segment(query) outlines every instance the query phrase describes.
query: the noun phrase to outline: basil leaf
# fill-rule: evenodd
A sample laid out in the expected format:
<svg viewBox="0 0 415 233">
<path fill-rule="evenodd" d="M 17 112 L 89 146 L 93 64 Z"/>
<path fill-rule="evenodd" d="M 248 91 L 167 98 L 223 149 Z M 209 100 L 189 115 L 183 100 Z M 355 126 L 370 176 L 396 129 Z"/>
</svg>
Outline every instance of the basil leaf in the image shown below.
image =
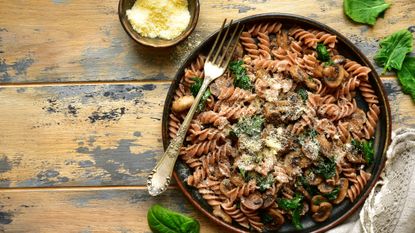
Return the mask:
<svg viewBox="0 0 415 233">
<path fill-rule="evenodd" d="M 371 25 L 374 25 L 379 14 L 386 10 L 391 5 L 382 0 L 344 0 L 344 6 L 343 4 L 344 10 L 346 15 L 354 21 L 359 23 L 363 23 Z"/>
<path fill-rule="evenodd" d="M 412 51 L 413 42 L 412 33 L 405 29 L 394 33 L 387 37 L 383 39 L 380 43 L 380 48 L 376 54 L 374 58 L 377 64 L 384 67 L 383 73 L 393 68 L 401 71 L 403 61 L 406 54 Z"/>
<path fill-rule="evenodd" d="M 415 57 L 409 57 L 409 56 L 404 59 L 401 69 L 402 70 L 398 70 L 397 73 L 398 79 L 402 87 L 404 93 L 407 94 L 411 95 L 412 98 L 415 102 Z"/>
<path fill-rule="evenodd" d="M 151 207 L 148 211 L 147 216 L 148 223 L 151 230 L 155 233 L 199 233 L 200 229 L 200 226 L 198 221 L 191 218 L 162 207 L 156 204 Z"/>
</svg>

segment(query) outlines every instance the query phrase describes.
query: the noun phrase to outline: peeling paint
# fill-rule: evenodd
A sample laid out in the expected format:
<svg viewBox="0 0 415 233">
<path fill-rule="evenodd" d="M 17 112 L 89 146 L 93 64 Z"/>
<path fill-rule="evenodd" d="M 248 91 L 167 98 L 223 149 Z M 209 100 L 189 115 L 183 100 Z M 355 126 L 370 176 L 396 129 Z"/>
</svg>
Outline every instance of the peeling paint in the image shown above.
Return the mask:
<svg viewBox="0 0 415 233">
<path fill-rule="evenodd" d="M 8 171 L 12 169 L 13 166 L 12 165 L 11 161 L 9 161 L 8 157 L 4 155 L 0 155 L 0 173 L 3 173 Z"/>
<path fill-rule="evenodd" d="M 91 123 L 95 123 L 99 121 L 117 121 L 121 119 L 121 118 L 125 113 L 127 109 L 124 107 L 120 107 L 122 108 L 118 108 L 112 109 L 108 111 L 101 111 L 101 108 L 98 108 L 98 110 L 93 112 L 92 113 L 88 118 L 90 122 Z"/>
<path fill-rule="evenodd" d="M 13 220 L 12 216 L 13 217 L 14 216 L 13 213 L 9 212 L 5 212 L 1 211 L 0 214 L 0 224 L 4 224 L 5 225 L 10 224 Z"/>
<path fill-rule="evenodd" d="M 36 176 L 36 178 L 33 178 L 29 180 L 25 180 L 20 182 L 15 186 L 20 187 L 34 187 L 51 186 L 55 186 L 59 184 L 68 182 L 69 178 L 64 176 L 60 176 L 60 172 L 52 169 L 48 169 L 50 170 L 46 170 L 39 172 Z"/>
<path fill-rule="evenodd" d="M 162 153 L 161 151 L 155 150 L 151 150 L 140 153 L 132 153 L 130 147 L 138 145 L 134 143 L 135 140 L 122 139 L 118 142 L 118 146 L 115 148 L 111 148 L 103 149 L 99 146 L 91 150 L 85 147 L 78 147 L 76 152 L 89 155 L 95 160 L 95 167 L 103 169 L 110 177 L 111 181 L 116 181 L 129 182 L 129 184 L 142 184 L 146 178 L 139 173 L 147 173 L 156 165 L 156 156 Z M 102 184 L 108 181 L 102 180 Z M 101 177 L 97 177 L 98 180 Z"/>
<path fill-rule="evenodd" d="M 20 59 L 11 64 L 7 63 L 5 59 L 0 59 L 0 81 L 4 81 L 6 82 L 10 81 L 14 78 L 22 77 L 26 76 L 27 72 L 27 69 L 34 63 L 34 59 L 30 56 L 26 56 L 26 57 Z"/>
<path fill-rule="evenodd" d="M 142 133 L 138 131 L 137 131 L 133 133 L 133 136 L 137 137 L 141 137 L 142 135 Z"/>
<path fill-rule="evenodd" d="M 213 5 L 212 8 L 229 9 L 237 9 L 238 11 L 238 13 L 245 13 L 249 11 L 254 10 L 257 8 L 253 7 L 237 4 L 215 4 L 217 5 Z"/>
</svg>

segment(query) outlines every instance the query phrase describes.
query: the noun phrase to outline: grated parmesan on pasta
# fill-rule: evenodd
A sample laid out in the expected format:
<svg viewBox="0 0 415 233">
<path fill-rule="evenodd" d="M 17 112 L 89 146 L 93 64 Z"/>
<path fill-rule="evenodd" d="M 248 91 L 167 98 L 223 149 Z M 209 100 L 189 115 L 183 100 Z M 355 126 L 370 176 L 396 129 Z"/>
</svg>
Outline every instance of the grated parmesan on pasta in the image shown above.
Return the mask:
<svg viewBox="0 0 415 233">
<path fill-rule="evenodd" d="M 144 37 L 155 38 L 160 38 L 170 40 L 175 38 L 181 34 L 185 30 L 189 23 L 190 19 L 190 14 L 188 8 L 188 4 L 187 0 L 137 0 L 131 9 L 126 12 L 128 18 L 133 27 L 138 33 Z"/>
</svg>

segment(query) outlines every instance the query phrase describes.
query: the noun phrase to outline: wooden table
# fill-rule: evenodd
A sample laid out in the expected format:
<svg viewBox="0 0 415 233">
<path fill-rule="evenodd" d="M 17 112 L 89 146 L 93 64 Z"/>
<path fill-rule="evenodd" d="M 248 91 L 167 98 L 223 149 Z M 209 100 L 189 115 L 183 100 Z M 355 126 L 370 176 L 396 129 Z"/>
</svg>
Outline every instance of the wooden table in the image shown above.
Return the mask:
<svg viewBox="0 0 415 233">
<path fill-rule="evenodd" d="M 411 0 L 396 0 L 374 27 L 354 24 L 343 15 L 341 0 L 278 0 L 201 0 L 201 11 L 198 25 L 190 38 L 172 49 L 156 50 L 139 46 L 126 35 L 118 20 L 116 0 L 16 0 L 0 2 L 0 232 L 150 232 L 146 219 L 147 208 L 157 202 L 172 209 L 191 215 L 201 222 L 203 232 L 220 232 L 221 228 L 213 224 L 191 206 L 174 184 L 160 197 L 154 198 L 149 196 L 145 187 L 146 176 L 162 153 L 161 132 L 162 107 L 168 88 L 176 70 L 189 52 L 204 38 L 219 26 L 224 17 L 235 18 L 272 11 L 299 14 L 322 22 L 336 29 L 351 39 L 371 60 L 378 47 L 378 40 L 399 29 L 407 28 L 415 24 L 415 2 Z M 393 74 L 382 77 L 391 105 L 393 117 L 393 128 L 415 126 L 415 109 L 412 100 L 403 94 Z"/>
</svg>

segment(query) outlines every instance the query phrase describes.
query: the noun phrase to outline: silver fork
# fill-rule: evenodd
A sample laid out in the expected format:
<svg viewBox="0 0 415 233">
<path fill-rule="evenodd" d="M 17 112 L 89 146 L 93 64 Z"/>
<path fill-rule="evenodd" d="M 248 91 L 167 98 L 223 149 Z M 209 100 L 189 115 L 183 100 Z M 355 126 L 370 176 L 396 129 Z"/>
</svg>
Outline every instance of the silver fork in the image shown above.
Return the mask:
<svg viewBox="0 0 415 233">
<path fill-rule="evenodd" d="M 204 68 L 204 72 L 205 76 L 201 87 L 190 109 L 177 133 L 176 137 L 172 139 L 167 149 L 157 164 L 148 177 L 147 182 L 148 191 L 151 196 L 156 196 L 165 191 L 170 183 L 172 173 L 182 145 L 192 119 L 203 94 L 206 90 L 211 82 L 222 75 L 225 71 L 235 50 L 239 37 L 243 29 L 243 25 L 239 30 L 239 23 L 237 23 L 231 37 L 227 43 L 225 49 L 221 52 L 230 30 L 231 26 L 227 28 L 218 46 L 218 44 L 225 25 L 227 20 L 225 19 L 213 45 L 205 61 Z M 229 24 L 232 25 L 232 19 Z M 231 52 L 228 54 L 229 48 Z"/>
</svg>

